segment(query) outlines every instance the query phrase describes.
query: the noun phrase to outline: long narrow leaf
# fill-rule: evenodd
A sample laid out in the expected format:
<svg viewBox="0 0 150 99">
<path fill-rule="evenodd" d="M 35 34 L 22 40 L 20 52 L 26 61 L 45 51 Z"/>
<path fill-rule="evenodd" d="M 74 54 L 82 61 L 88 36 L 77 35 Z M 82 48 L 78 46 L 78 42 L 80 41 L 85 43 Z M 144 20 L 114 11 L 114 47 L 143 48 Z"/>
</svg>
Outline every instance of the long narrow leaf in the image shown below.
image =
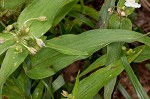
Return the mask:
<svg viewBox="0 0 150 99">
<path fill-rule="evenodd" d="M 98 10 L 97 12 L 95 9 L 94 9 L 90 7 L 84 5 L 84 14 L 89 16 L 96 20 L 98 20 L 99 16 Z M 75 11 L 81 12 L 82 13 L 81 5 L 80 4 L 76 4 L 73 8 L 72 10 Z"/>
<path fill-rule="evenodd" d="M 1 8 L 2 6 L 2 9 L 11 9 L 11 10 L 16 8 L 23 4 L 26 0 L 12 0 L 14 1 L 8 0 L 3 0 L 3 5 L 2 2 L 0 4 L 1 6 L 2 4 Z"/>
<path fill-rule="evenodd" d="M 106 55 L 104 55 L 100 57 L 95 61 L 93 62 L 95 63 L 93 63 L 85 70 L 78 76 L 81 77 L 86 74 L 93 70 L 97 69 L 98 68 L 105 65 L 106 57 L 107 59 Z"/>
<path fill-rule="evenodd" d="M 122 94 L 126 99 L 132 99 L 132 98 L 126 90 L 121 84 L 120 82 L 117 87 Z"/>
<path fill-rule="evenodd" d="M 67 14 L 76 4 L 79 0 L 67 0 L 67 1 L 61 9 L 60 9 L 55 17 L 54 21 L 53 26 L 57 25 L 65 16 L 66 14 L 67 16 Z"/>
<path fill-rule="evenodd" d="M 133 61 L 138 63 L 149 59 L 150 59 L 150 52 L 149 54 L 150 50 L 150 47 L 149 46 L 141 45 L 143 46 L 139 46 L 134 49 L 134 51 L 138 51 L 136 50 L 143 48 L 141 47 L 145 46 L 144 51 L 143 49 L 142 53 Z"/>
<path fill-rule="evenodd" d="M 78 95 L 79 85 L 79 71 L 78 74 L 76 78 L 76 80 L 72 93 L 74 97 L 78 99 Z"/>
<path fill-rule="evenodd" d="M 97 94 L 98 91 L 111 79 L 115 77 L 121 73 L 124 69 L 123 65 L 122 64 L 121 60 L 120 60 L 114 64 L 110 64 L 110 65 L 98 70 L 97 71 L 93 73 L 89 76 L 80 81 L 79 86 L 78 98 L 81 99 L 90 99 Z M 131 55 L 128 59 L 130 63 L 131 62 L 143 51 L 141 49 L 139 52 L 131 57 Z"/>
<path fill-rule="evenodd" d="M 112 94 L 116 84 L 116 81 L 117 77 L 116 77 L 112 79 L 108 81 L 108 82 L 104 87 L 104 99 L 111 99 L 112 98 Z"/>
<path fill-rule="evenodd" d="M 134 73 L 131 67 L 130 66 L 130 65 L 125 55 L 124 54 L 121 58 L 121 60 L 126 71 L 133 86 L 136 92 L 138 97 L 141 99 L 149 99 L 149 97 L 142 87 L 142 86 Z"/>
<path fill-rule="evenodd" d="M 22 11 L 18 19 L 18 23 L 22 25 L 24 24 L 24 22 L 28 20 L 33 18 L 37 18 L 41 16 L 46 16 L 47 18 L 47 20 L 43 22 L 36 21 L 36 19 L 34 22 L 34 20 L 27 23 L 30 28 L 30 32 L 37 37 L 40 37 L 41 36 L 49 30 L 53 24 L 54 21 L 56 25 L 65 15 L 66 15 L 69 10 L 70 12 L 70 9 L 65 9 L 68 7 L 62 8 L 69 3 L 74 1 L 77 2 L 77 0 L 48 0 L 34 0 L 29 6 Z M 73 3 L 72 5 L 76 4 L 77 3 Z M 64 12 L 62 14 L 61 10 L 62 11 Z M 56 20 L 54 20 L 55 18 L 56 16 Z M 62 10 L 63 8 L 64 10 Z M 57 15 L 58 13 L 58 17 Z"/>
<path fill-rule="evenodd" d="M 86 52 L 84 52 L 77 50 L 66 47 L 58 45 L 56 45 L 52 43 L 48 43 L 47 46 L 49 48 L 50 48 L 54 49 L 63 54 L 72 55 L 78 55 L 82 56 L 83 55 L 87 55 L 88 57 L 88 53 Z"/>
<path fill-rule="evenodd" d="M 110 43 L 115 42 L 127 42 L 129 43 L 134 41 L 138 41 L 144 43 L 149 46 L 150 46 L 150 38 L 146 36 L 136 32 L 128 30 L 116 29 L 98 29 L 94 30 L 88 31 L 78 35 L 74 35 L 68 34 L 70 35 L 64 35 L 47 41 L 47 43 L 58 45 L 65 47 L 68 47 L 74 50 L 84 51 L 88 53 L 90 55 L 102 48 Z M 60 53 L 54 49 L 44 48 L 40 50 L 40 52 L 33 57 L 31 57 L 32 69 L 30 70 L 32 70 L 36 69 L 36 68 L 41 68 L 41 70 L 39 69 L 37 70 L 39 71 L 34 70 L 40 74 L 41 71 L 45 71 L 47 67 L 52 66 L 55 72 L 56 72 L 67 66 L 77 60 L 86 58 L 89 56 L 81 56 L 76 55 L 72 56 L 73 55 L 67 55 Z M 46 77 L 53 75 L 54 73 L 47 72 Z M 45 69 L 43 70 L 42 70 L 42 68 Z M 44 77 L 43 75 L 42 78 Z M 88 44 L 87 42 L 88 40 Z M 31 74 L 30 76 L 32 76 Z M 34 79 L 36 79 L 35 77 Z M 37 76 L 38 78 L 38 75 Z"/>
<path fill-rule="evenodd" d="M 59 75 L 52 84 L 52 86 L 54 90 L 54 93 L 56 91 L 64 85 L 65 83 L 64 79 L 62 75 Z"/>
<path fill-rule="evenodd" d="M 54 97 L 52 91 L 48 85 L 44 80 L 41 80 L 45 86 L 52 99 L 54 99 Z"/>
<path fill-rule="evenodd" d="M 32 94 L 32 99 L 41 99 L 43 94 L 44 86 L 43 82 L 41 80 L 36 87 Z"/>
<path fill-rule="evenodd" d="M 68 15 L 73 17 L 84 23 L 89 26 L 93 28 L 95 27 L 95 26 L 94 22 L 90 20 L 90 19 L 79 13 L 74 11 L 70 11 L 72 12 L 68 13 Z"/>
<path fill-rule="evenodd" d="M 1 89 L 6 80 L 18 67 L 24 60 L 27 56 L 28 55 L 28 51 L 24 49 L 23 52 L 16 52 L 16 50 L 14 46 L 13 46 L 9 48 L 7 52 L 1 67 L 0 72 L 0 80 L 1 78 L 0 83 L 0 85 Z"/>
</svg>

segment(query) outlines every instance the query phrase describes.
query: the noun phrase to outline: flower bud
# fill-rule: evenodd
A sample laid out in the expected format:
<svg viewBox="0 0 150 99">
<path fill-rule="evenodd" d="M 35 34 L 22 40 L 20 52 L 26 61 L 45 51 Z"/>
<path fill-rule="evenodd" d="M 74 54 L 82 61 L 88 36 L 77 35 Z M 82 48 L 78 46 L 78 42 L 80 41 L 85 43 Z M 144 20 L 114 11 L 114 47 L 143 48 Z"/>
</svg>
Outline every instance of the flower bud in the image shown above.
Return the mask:
<svg viewBox="0 0 150 99">
<path fill-rule="evenodd" d="M 13 29 L 13 25 L 9 25 L 6 27 L 6 31 L 9 31 Z"/>
<path fill-rule="evenodd" d="M 37 20 L 42 21 L 46 21 L 47 20 L 46 16 L 41 16 L 37 18 L 39 19 Z"/>
<path fill-rule="evenodd" d="M 112 14 L 113 13 L 113 9 L 111 8 L 108 9 L 109 14 Z"/>
<path fill-rule="evenodd" d="M 44 45 L 45 47 L 45 43 L 41 40 L 43 39 L 36 39 L 36 42 L 38 46 L 42 48 Z"/>
<path fill-rule="evenodd" d="M 38 52 L 37 51 L 35 48 L 31 47 L 27 47 L 28 51 L 29 50 L 32 55 L 34 55 Z"/>
<path fill-rule="evenodd" d="M 22 52 L 22 47 L 20 46 L 16 46 L 16 48 L 15 48 L 17 52 Z"/>
<path fill-rule="evenodd" d="M 133 49 L 129 49 L 128 51 L 132 54 L 133 53 Z"/>
<path fill-rule="evenodd" d="M 126 16 L 126 13 L 123 11 L 121 11 L 120 14 L 122 16 Z"/>
<path fill-rule="evenodd" d="M 128 54 L 126 55 L 130 55 L 134 54 L 134 53 L 133 49 L 129 49 L 126 53 Z"/>
<path fill-rule="evenodd" d="M 63 89 L 61 94 L 65 97 L 68 97 L 69 95 L 67 91 L 64 90 Z"/>
<path fill-rule="evenodd" d="M 125 51 L 126 51 L 127 48 L 124 46 L 122 46 L 122 50 Z"/>
</svg>

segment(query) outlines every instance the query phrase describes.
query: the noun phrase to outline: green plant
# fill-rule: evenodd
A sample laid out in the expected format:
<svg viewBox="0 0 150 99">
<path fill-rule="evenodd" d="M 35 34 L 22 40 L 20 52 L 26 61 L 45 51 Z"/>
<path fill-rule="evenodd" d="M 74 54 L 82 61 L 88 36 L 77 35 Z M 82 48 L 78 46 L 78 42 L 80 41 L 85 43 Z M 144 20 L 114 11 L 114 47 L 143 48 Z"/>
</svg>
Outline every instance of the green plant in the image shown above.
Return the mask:
<svg viewBox="0 0 150 99">
<path fill-rule="evenodd" d="M 65 85 L 65 81 L 59 72 L 70 64 L 77 60 L 89 58 L 94 53 L 102 48 L 107 47 L 107 53 L 100 57 L 85 70 L 77 75 L 75 86 L 71 94 L 65 92 L 65 96 L 72 99 L 90 99 L 94 97 L 103 86 L 105 86 L 104 96 L 106 99 L 110 99 L 116 82 L 116 77 L 125 69 L 129 75 L 130 79 L 134 78 L 133 81 L 131 80 L 139 98 L 143 99 L 147 99 L 149 98 L 145 91 L 142 88 L 140 84 L 129 65 L 132 61 L 143 61 L 150 58 L 150 56 L 144 57 L 143 53 L 149 52 L 150 48 L 150 39 L 148 36 L 138 32 L 132 31 L 132 22 L 128 17 L 134 10 L 134 8 L 124 6 L 125 0 L 119 0 L 117 4 L 117 10 L 115 10 L 115 1 L 106 0 L 102 7 L 100 11 L 100 17 L 97 11 L 87 6 L 85 6 L 83 0 L 80 0 L 80 4 L 78 0 L 34 0 L 30 2 L 27 0 L 16 0 L 11 3 L 9 3 L 13 1 L 5 0 L 7 1 L 1 0 L 1 10 L 3 14 L 6 10 L 8 11 L 13 8 L 16 9 L 16 5 L 21 8 L 25 8 L 19 15 L 17 22 L 13 22 L 6 27 L 4 31 L 0 33 L 0 57 L 1 61 L 0 78 L 0 99 L 5 96 L 11 99 L 18 96 L 18 99 L 27 98 L 39 99 L 44 98 L 50 98 L 55 99 L 54 92 L 57 92 L 58 94 L 57 98 L 61 98 L 61 90 L 58 90 Z M 130 49 L 126 52 L 126 47 L 123 47 L 124 44 L 133 42 L 136 41 L 143 43 L 144 45 L 136 47 L 135 49 Z M 101 24 L 99 29 L 95 29 L 86 31 L 81 28 L 82 25 L 85 24 L 92 28 L 96 27 L 96 22 L 99 16 L 101 20 Z M 89 76 L 80 80 L 79 79 L 84 75 L 88 73 L 93 70 L 97 70 Z M 61 36 L 56 37 L 57 33 Z M 4 28 L 4 25 L 1 26 Z M 84 16 L 87 15 L 88 17 Z"/>
</svg>

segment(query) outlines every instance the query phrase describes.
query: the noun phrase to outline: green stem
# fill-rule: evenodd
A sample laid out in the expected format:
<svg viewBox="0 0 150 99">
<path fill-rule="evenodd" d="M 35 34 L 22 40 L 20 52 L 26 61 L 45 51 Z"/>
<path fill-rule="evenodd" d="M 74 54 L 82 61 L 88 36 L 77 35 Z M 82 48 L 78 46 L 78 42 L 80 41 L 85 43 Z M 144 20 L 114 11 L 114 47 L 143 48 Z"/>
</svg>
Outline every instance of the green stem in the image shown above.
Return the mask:
<svg viewBox="0 0 150 99">
<path fill-rule="evenodd" d="M 28 22 L 32 20 L 38 20 L 38 18 L 33 18 L 26 20 L 24 23 L 24 25 Z"/>
<path fill-rule="evenodd" d="M 81 6 L 81 10 L 83 15 L 85 12 L 84 1 L 82 0 L 80 0 Z"/>
<path fill-rule="evenodd" d="M 2 99 L 2 86 L 4 85 L 0 86 L 0 99 Z"/>
</svg>

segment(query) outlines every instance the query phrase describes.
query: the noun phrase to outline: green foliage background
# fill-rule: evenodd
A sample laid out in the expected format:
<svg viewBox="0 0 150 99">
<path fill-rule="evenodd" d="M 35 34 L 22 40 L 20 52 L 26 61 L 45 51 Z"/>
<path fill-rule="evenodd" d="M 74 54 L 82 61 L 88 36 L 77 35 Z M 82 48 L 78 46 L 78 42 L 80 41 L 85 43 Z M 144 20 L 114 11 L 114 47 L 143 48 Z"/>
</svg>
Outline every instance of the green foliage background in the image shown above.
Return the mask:
<svg viewBox="0 0 150 99">
<path fill-rule="evenodd" d="M 132 8 L 124 7 L 125 0 L 105 0 L 105 1 L 100 11 L 97 11 L 90 7 L 86 6 L 83 0 L 30 0 L 1 0 L 1 16 L 0 26 L 1 30 L 0 37 L 0 88 L 1 86 L 0 94 L 0 98 L 5 97 L 9 99 L 13 99 L 17 96 L 17 99 L 29 98 L 36 99 L 45 99 L 64 98 L 61 94 L 63 88 L 67 91 L 66 99 L 100 99 L 101 96 L 98 93 L 101 88 L 104 87 L 104 99 L 110 99 L 116 83 L 116 77 L 125 69 L 137 94 L 140 99 L 149 99 L 149 97 L 142 87 L 139 81 L 130 66 L 130 62 L 140 62 L 150 58 L 149 52 L 150 50 L 150 39 L 147 35 L 138 32 L 132 31 L 132 23 L 128 16 L 135 10 Z M 65 82 L 61 72 L 61 70 L 76 61 L 83 59 L 90 59 L 91 56 L 101 49 L 107 50 L 107 53 L 103 53 L 103 55 L 99 57 L 89 66 L 78 74 L 73 88 Z M 136 41 L 144 44 L 136 47 L 136 48 L 129 51 L 122 49 L 122 45 L 126 45 Z M 9 19 L 8 13 L 12 18 L 4 23 L 3 17 L 7 15 Z M 81 27 L 85 25 L 93 30 L 85 30 Z M 93 70 L 96 70 L 88 76 L 84 78 L 82 77 Z M 15 19 L 10 15 L 19 15 L 15 23 Z M 98 29 L 94 29 L 97 23 L 100 25 Z M 120 11 L 124 12 L 127 16 L 122 16 Z M 45 20 L 40 20 L 40 16 L 46 18 Z M 107 10 L 112 7 L 113 13 Z M 117 10 L 115 10 L 115 3 L 117 3 Z M 130 97 L 128 93 L 122 95 Z M 46 45 L 41 47 L 38 43 Z M 120 90 L 122 88 L 119 82 Z M 36 42 L 40 40 L 40 43 Z"/>
</svg>

